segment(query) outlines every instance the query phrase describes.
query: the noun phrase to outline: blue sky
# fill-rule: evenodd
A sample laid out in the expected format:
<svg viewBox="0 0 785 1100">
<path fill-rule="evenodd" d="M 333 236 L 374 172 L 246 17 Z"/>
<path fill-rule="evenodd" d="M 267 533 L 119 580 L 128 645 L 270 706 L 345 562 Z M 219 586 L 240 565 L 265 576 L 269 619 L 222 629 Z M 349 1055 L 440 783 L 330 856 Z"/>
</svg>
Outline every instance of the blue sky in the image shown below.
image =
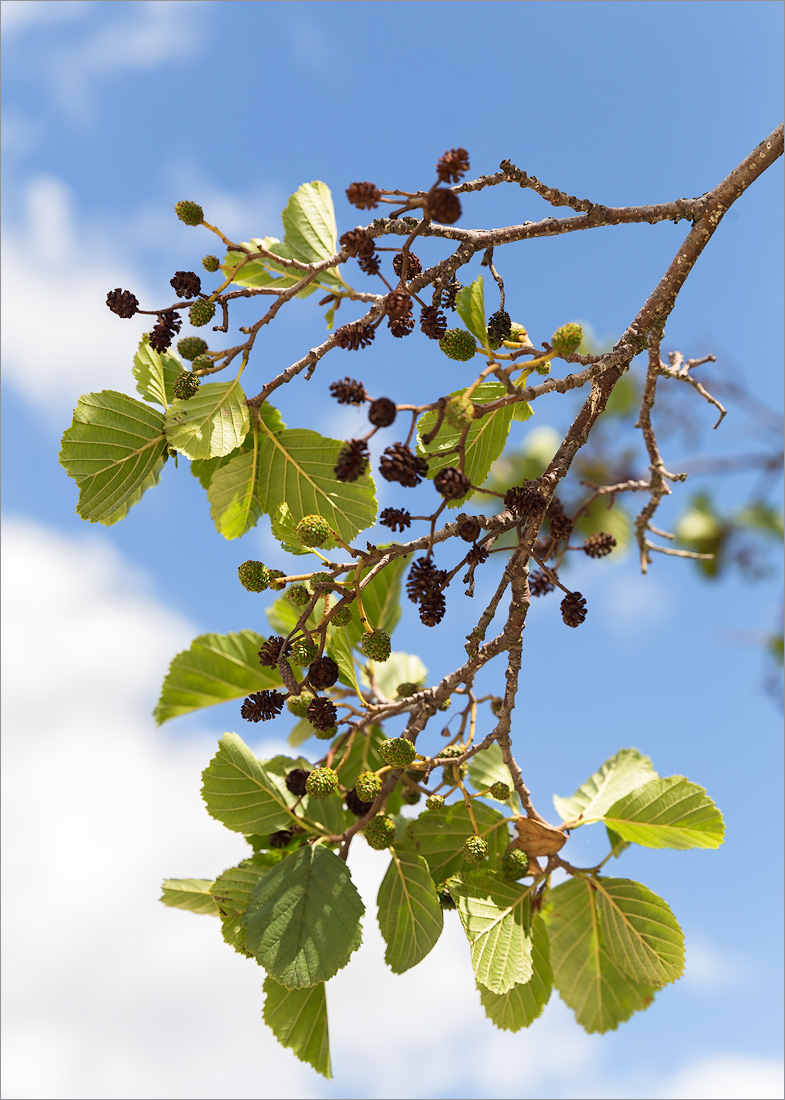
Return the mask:
<svg viewBox="0 0 785 1100">
<path fill-rule="evenodd" d="M 192 197 L 230 237 L 280 235 L 280 210 L 301 182 L 321 178 L 332 188 L 340 233 L 359 222 L 343 191 L 355 178 L 407 190 L 430 185 L 434 161 L 447 147 L 466 146 L 474 173 L 493 172 L 503 156 L 555 187 L 613 206 L 703 194 L 780 122 L 782 6 L 774 3 L 493 3 L 20 2 L 3 5 L 3 430 L 5 891 L 17 903 L 6 914 L 4 1094 L 22 1097 L 307 1097 L 781 1097 L 781 718 L 763 688 L 764 662 L 751 638 L 775 626 L 783 591 L 778 573 L 756 585 L 737 574 L 708 585 L 690 564 L 659 556 L 645 579 L 629 557 L 574 567 L 575 584 L 589 599 L 590 617 L 580 631 L 565 631 L 552 601 L 534 606 L 525 638 L 525 699 L 514 731 L 528 785 L 547 814 L 552 793 L 570 794 L 609 754 L 630 744 L 649 754 L 661 774 L 685 774 L 704 785 L 725 812 L 729 839 L 720 852 L 629 852 L 617 868 L 666 897 L 687 933 L 687 974 L 646 1012 L 605 1037 L 583 1035 L 557 997 L 529 1033 L 498 1033 L 478 1009 L 463 937 L 455 922 L 423 966 L 400 979 L 385 972 L 372 902 L 385 860 L 361 847 L 353 870 L 368 903 L 364 952 L 328 988 L 335 1080 L 327 1084 L 277 1046 L 262 1022 L 260 973 L 223 945 L 212 921 L 166 910 L 156 901 L 161 878 L 217 874 L 243 856 L 242 845 L 205 815 L 198 779 L 224 729 L 237 729 L 263 756 L 284 750 L 285 723 L 272 734 L 242 729 L 234 705 L 155 729 L 149 717 L 168 660 L 200 631 L 265 630 L 264 604 L 236 585 L 238 561 L 276 555 L 266 520 L 237 545 L 215 535 L 203 492 L 183 461 L 115 528 L 85 525 L 75 514 L 76 489 L 56 462 L 59 441 L 81 392 L 132 387 L 130 364 L 143 326 L 113 317 L 104 305 L 107 289 L 127 287 L 149 308 L 169 299 L 173 271 L 195 268 L 213 240 L 174 218 L 174 202 Z M 667 327 L 665 348 L 718 356 L 704 377 L 726 395 L 735 382 L 775 414 L 781 414 L 781 161 L 732 207 L 689 280 Z M 670 224 L 606 228 L 501 251 L 511 312 L 541 340 L 567 320 L 582 319 L 603 339 L 618 337 L 662 274 L 686 228 Z M 376 396 L 427 401 L 451 388 L 454 366 L 413 336 L 410 349 L 380 338 L 361 358 L 335 351 L 313 376 L 276 394 L 285 419 L 343 439 L 357 433 L 363 416 L 329 403 L 328 384 L 350 372 Z M 712 433 L 713 411 L 697 399 L 679 405 L 689 420 L 664 448 L 671 470 L 702 455 L 750 452 L 769 443 L 768 430 L 737 401 L 719 432 Z M 247 374 L 260 384 L 324 337 L 323 317 L 311 300 L 293 303 L 264 334 Z M 495 226 L 546 217 L 551 211 L 532 191 L 492 188 L 464 201 L 463 226 Z M 467 632 L 473 607 L 457 605 L 440 639 L 406 615 L 393 644 L 422 656 L 434 678 L 454 665 L 449 643 Z M 385 1021 L 395 1021 L 406 1057 L 389 1077 L 378 1074 L 378 1018 L 367 1010 L 369 984 Z M 574 406 L 551 397 L 520 432 L 565 425 Z M 738 474 L 721 482 L 721 505 L 730 510 L 746 497 L 750 479 Z M 665 528 L 704 483 L 695 477 L 662 510 Z M 577 862 L 594 855 L 594 843 L 578 834 L 570 846 Z M 379 506 L 401 500 L 382 482 Z"/>
</svg>

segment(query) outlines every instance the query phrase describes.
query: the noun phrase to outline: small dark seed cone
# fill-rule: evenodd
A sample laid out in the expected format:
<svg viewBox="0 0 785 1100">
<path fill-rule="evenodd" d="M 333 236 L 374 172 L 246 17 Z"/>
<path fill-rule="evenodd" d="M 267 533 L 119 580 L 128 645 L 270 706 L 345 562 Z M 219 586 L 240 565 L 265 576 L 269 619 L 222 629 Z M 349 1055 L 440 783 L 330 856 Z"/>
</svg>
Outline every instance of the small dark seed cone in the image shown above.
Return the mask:
<svg viewBox="0 0 785 1100">
<path fill-rule="evenodd" d="M 346 190 L 346 196 L 349 203 L 361 210 L 368 209 L 375 209 L 379 204 L 378 200 L 381 198 L 381 192 L 373 183 L 366 181 L 361 182 L 353 182 Z"/>
<path fill-rule="evenodd" d="M 406 509 L 396 509 L 387 507 L 380 514 L 379 521 L 380 525 L 387 527 L 394 531 L 401 531 L 409 527 L 411 523 L 411 515 Z"/>
<path fill-rule="evenodd" d="M 259 662 L 262 667 L 276 668 L 285 640 L 282 636 L 270 636 L 262 646 L 258 652 Z M 287 644 L 284 656 L 291 648 Z"/>
<path fill-rule="evenodd" d="M 447 323 L 445 317 L 436 306 L 426 306 L 421 309 L 420 325 L 421 331 L 430 339 L 441 339 L 447 330 Z"/>
<path fill-rule="evenodd" d="M 448 467 L 441 470 L 434 478 L 434 486 L 441 495 L 447 500 L 456 500 L 462 498 L 471 489 L 471 483 L 464 473 L 453 467 Z"/>
<path fill-rule="evenodd" d="M 124 319 L 128 319 L 135 315 L 138 310 L 138 299 L 129 291 L 117 288 L 107 293 L 106 303 L 110 310 L 118 316 Z"/>
<path fill-rule="evenodd" d="M 477 517 L 462 514 L 458 516 L 457 522 L 458 534 L 463 541 L 470 542 L 475 542 L 481 532 L 481 526 Z"/>
<path fill-rule="evenodd" d="M 554 590 L 555 586 L 553 582 L 544 574 L 538 571 L 534 571 L 529 574 L 530 595 L 537 597 L 547 594 Z"/>
<path fill-rule="evenodd" d="M 368 446 L 365 440 L 359 439 L 354 439 L 347 442 L 340 452 L 334 471 L 336 477 L 339 481 L 347 483 L 356 481 L 360 476 L 366 472 L 368 465 Z"/>
<path fill-rule="evenodd" d="M 409 252 L 407 256 L 406 280 L 409 280 L 422 273 L 422 264 L 418 257 L 413 253 Z M 400 278 L 403 270 L 403 262 L 404 252 L 399 252 L 393 258 L 393 269 L 396 275 Z"/>
<path fill-rule="evenodd" d="M 572 533 L 574 526 L 572 519 L 565 514 L 559 514 L 552 517 L 550 521 L 550 532 L 552 537 L 557 540 L 561 540 L 568 539 Z"/>
<path fill-rule="evenodd" d="M 374 239 L 367 230 L 360 228 L 346 232 L 338 239 L 342 249 L 346 251 L 350 257 L 358 256 L 363 257 L 368 257 L 374 254 L 375 248 Z"/>
<path fill-rule="evenodd" d="M 306 781 L 309 773 L 306 769 L 296 768 L 287 773 L 285 780 L 285 784 L 288 790 L 296 796 L 303 796 L 306 792 Z"/>
<path fill-rule="evenodd" d="M 463 177 L 470 167 L 468 150 L 458 146 L 447 151 L 436 161 L 436 170 L 439 181 L 446 183 L 456 183 Z"/>
<path fill-rule="evenodd" d="M 563 620 L 566 625 L 574 628 L 582 624 L 586 617 L 586 601 L 580 592 L 571 592 L 561 602 L 561 611 Z"/>
<path fill-rule="evenodd" d="M 375 335 L 375 330 L 368 326 L 355 322 L 337 328 L 335 333 L 336 345 L 346 350 L 358 350 L 371 344 Z"/>
<path fill-rule="evenodd" d="M 199 276 L 195 273 L 191 271 L 178 271 L 170 281 L 170 283 L 178 297 L 188 299 L 198 296 L 201 291 L 201 281 Z"/>
<path fill-rule="evenodd" d="M 406 446 L 400 443 L 395 443 L 390 447 L 386 448 L 380 461 L 379 471 L 386 480 L 399 483 L 405 487 L 414 487 L 418 485 L 427 472 L 427 463 L 424 459 L 417 456 Z"/>
<path fill-rule="evenodd" d="M 462 212 L 460 200 L 449 188 L 438 188 L 431 195 L 428 201 L 428 212 L 432 220 L 447 225 L 453 225 L 460 217 Z"/>
<path fill-rule="evenodd" d="M 306 715 L 307 719 L 316 730 L 325 731 L 332 729 L 336 724 L 337 714 L 337 710 L 334 704 L 328 698 L 316 697 L 309 705 Z"/>
<path fill-rule="evenodd" d="M 346 795 L 344 800 L 349 810 L 359 818 L 363 817 L 372 808 L 373 802 L 365 802 L 361 800 L 357 794 L 356 790 L 352 789 Z"/>
<path fill-rule="evenodd" d="M 339 669 L 337 664 L 328 655 L 321 658 L 317 658 L 310 666 L 308 676 L 309 681 L 313 688 L 319 691 L 332 686 L 337 682 L 339 675 Z"/>
<path fill-rule="evenodd" d="M 409 335 L 413 331 L 415 323 L 413 316 L 410 314 L 403 317 L 389 319 L 388 326 L 393 336 L 397 338 L 401 338 Z"/>
<path fill-rule="evenodd" d="M 341 381 L 337 381 L 331 384 L 329 388 L 331 395 L 336 399 L 339 404 L 346 405 L 362 405 L 367 399 L 367 394 L 363 383 L 352 379 L 347 376 Z"/>
<path fill-rule="evenodd" d="M 273 719 L 282 709 L 286 698 L 281 692 L 273 691 L 262 691 L 254 693 L 245 699 L 241 707 L 241 716 L 245 719 L 252 722 L 267 721 Z"/>
<path fill-rule="evenodd" d="M 395 403 L 386 397 L 382 397 L 372 402 L 369 409 L 368 416 L 370 423 L 376 427 L 383 428 L 391 425 L 395 420 L 397 413 L 397 409 Z"/>
<path fill-rule="evenodd" d="M 585 540 L 583 548 L 585 552 L 589 557 L 596 558 L 600 558 L 610 554 L 613 549 L 617 544 L 616 539 L 610 534 L 603 532 L 599 532 L 591 535 Z"/>
</svg>

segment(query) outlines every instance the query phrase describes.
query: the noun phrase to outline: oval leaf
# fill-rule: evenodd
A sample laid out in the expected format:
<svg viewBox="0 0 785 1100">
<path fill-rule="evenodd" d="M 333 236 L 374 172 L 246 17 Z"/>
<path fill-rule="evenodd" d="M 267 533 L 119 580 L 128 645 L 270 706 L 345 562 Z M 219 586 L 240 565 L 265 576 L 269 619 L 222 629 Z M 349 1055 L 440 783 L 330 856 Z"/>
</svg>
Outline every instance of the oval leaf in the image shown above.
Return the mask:
<svg viewBox="0 0 785 1100">
<path fill-rule="evenodd" d="M 165 454 L 164 418 L 161 413 L 126 395 L 115 391 L 107 390 L 80 396 L 71 427 L 63 435 L 59 461 L 80 489 L 77 511 L 82 518 L 91 522 L 113 523 L 120 517 L 117 513 L 143 487 L 149 487 L 151 475 L 160 470 Z"/>
<path fill-rule="evenodd" d="M 548 937 L 544 922 L 535 918 L 532 933 L 532 977 L 526 984 L 514 986 L 504 994 L 495 993 L 478 983 L 482 1005 L 488 1017 L 496 1027 L 504 1030 L 517 1031 L 528 1026 L 540 1016 L 551 995 L 553 978 L 550 962 Z"/>
<path fill-rule="evenodd" d="M 195 638 L 189 649 L 180 653 L 174 658 L 164 681 L 154 716 L 158 724 L 195 710 L 244 697 L 252 692 L 280 687 L 281 680 L 277 670 L 259 666 L 258 651 L 265 640 L 263 636 L 249 630 L 226 635 L 206 634 Z"/>
<path fill-rule="evenodd" d="M 724 837 L 724 821 L 721 813 L 703 788 L 679 775 L 666 778 L 653 780 L 614 803 L 603 816 L 605 823 L 623 839 L 651 848 L 717 848 L 722 844 Z"/>
<path fill-rule="evenodd" d="M 200 460 L 228 455 L 240 445 L 249 431 L 250 421 L 246 397 L 237 379 L 228 382 L 203 383 L 195 395 L 188 400 L 174 400 L 165 414 L 164 422 L 168 444 L 191 459 Z"/>
<path fill-rule="evenodd" d="M 645 756 L 634 749 L 623 749 L 612 756 L 579 788 L 571 798 L 553 797 L 554 807 L 570 829 L 591 821 L 601 820 L 605 811 L 618 800 L 643 784 L 658 777 L 649 757 Z"/>
<path fill-rule="evenodd" d="M 288 506 L 295 526 L 305 515 L 318 514 L 325 518 L 332 528 L 346 543 L 376 521 L 375 485 L 367 473 L 351 484 L 336 480 L 334 469 L 343 441 L 330 439 L 310 430 L 298 429 L 274 433 L 263 424 L 259 452 L 259 502 L 264 512 L 274 516 L 284 501 Z"/>
<path fill-rule="evenodd" d="M 640 883 L 625 879 L 598 877 L 595 881 L 598 906 L 601 917 L 604 942 L 617 965 L 633 980 L 660 987 L 681 977 L 684 967 L 684 941 L 681 929 L 666 902 Z"/>
<path fill-rule="evenodd" d="M 378 921 L 382 935 L 388 945 L 384 960 L 393 972 L 401 973 L 418 964 L 431 950 L 441 935 L 443 924 L 443 912 L 425 859 L 412 853 L 392 851 L 392 859 L 378 892 Z"/>
<path fill-rule="evenodd" d="M 330 978 L 347 964 L 351 955 L 361 944 L 361 918 L 365 908 L 344 861 L 321 845 L 303 847 L 280 863 L 257 886 L 245 918 L 247 947 L 273 978 L 288 989 L 313 986 Z"/>
<path fill-rule="evenodd" d="M 264 767 L 239 736 L 233 733 L 227 733 L 220 739 L 218 752 L 203 773 L 202 796 L 211 815 L 231 830 L 247 834 L 268 834 L 291 826 L 296 819 L 287 806 L 293 800 L 291 795 L 285 796 L 266 773 Z"/>
<path fill-rule="evenodd" d="M 555 986 L 566 1004 L 574 1011 L 577 1021 L 590 1033 L 614 1030 L 637 1011 L 645 1009 L 653 999 L 654 987 L 634 982 L 618 964 L 603 938 L 597 891 L 590 879 L 574 878 L 552 889 L 548 896 L 549 904 L 545 917 L 549 931 L 550 956 Z"/>
<path fill-rule="evenodd" d="M 190 879 L 168 879 L 163 882 L 161 902 L 167 906 L 184 909 L 192 912 L 216 915 L 220 915 L 210 892 L 213 885 L 212 880 Z"/>
<path fill-rule="evenodd" d="M 309 988 L 288 990 L 269 976 L 265 980 L 263 988 L 265 995 L 263 1018 L 281 1045 L 290 1048 L 297 1058 L 309 1064 L 319 1073 L 328 1079 L 332 1077 L 329 1048 L 329 1034 L 325 984 L 321 982 Z"/>
<path fill-rule="evenodd" d="M 533 975 L 530 887 L 524 889 L 519 883 L 509 883 L 482 870 L 456 875 L 448 880 L 447 886 L 459 912 L 460 918 L 470 944 L 472 963 L 477 981 L 493 993 L 505 994 L 515 986 L 526 984 Z"/>
</svg>

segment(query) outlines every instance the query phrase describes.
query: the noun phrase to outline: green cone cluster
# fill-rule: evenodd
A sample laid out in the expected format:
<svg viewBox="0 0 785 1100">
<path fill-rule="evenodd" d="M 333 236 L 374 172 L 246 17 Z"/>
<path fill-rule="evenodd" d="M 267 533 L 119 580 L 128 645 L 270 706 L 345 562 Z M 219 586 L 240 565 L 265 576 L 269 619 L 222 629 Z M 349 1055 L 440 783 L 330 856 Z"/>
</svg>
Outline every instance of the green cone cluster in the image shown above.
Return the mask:
<svg viewBox="0 0 785 1100">
<path fill-rule="evenodd" d="M 303 667 L 310 664 L 318 652 L 318 645 L 309 638 L 299 638 L 292 644 L 289 656 L 294 663 L 299 667 Z"/>
<path fill-rule="evenodd" d="M 215 304 L 205 299 L 199 299 L 190 307 L 189 316 L 190 323 L 195 327 L 201 327 L 208 324 L 213 318 L 215 314 Z"/>
<path fill-rule="evenodd" d="M 439 341 L 439 346 L 445 355 L 456 361 L 468 361 L 472 359 L 476 351 L 476 340 L 468 331 L 461 329 L 449 329 Z"/>
<path fill-rule="evenodd" d="M 397 768 L 404 768 L 409 766 L 415 758 L 416 748 L 411 741 L 403 737 L 385 739 L 379 746 L 379 754 L 387 765 Z"/>
<path fill-rule="evenodd" d="M 489 793 L 493 798 L 503 802 L 509 800 L 511 793 L 510 787 L 506 783 L 500 782 L 495 782 L 490 788 Z"/>
<path fill-rule="evenodd" d="M 384 815 L 377 815 L 370 820 L 364 831 L 365 840 L 371 848 L 377 850 L 384 850 L 392 844 L 395 838 L 395 824 L 392 819 Z"/>
<path fill-rule="evenodd" d="M 472 401 L 464 395 L 456 395 L 448 400 L 445 410 L 445 419 L 449 425 L 458 431 L 462 431 L 473 420 L 474 412 L 474 405 Z"/>
<path fill-rule="evenodd" d="M 193 336 L 187 336 L 180 340 L 177 345 L 178 352 L 182 358 L 187 360 L 192 361 L 199 355 L 207 350 L 208 346 L 206 342 L 201 338 Z"/>
<path fill-rule="evenodd" d="M 187 225 L 192 226 L 200 225 L 204 218 L 203 208 L 198 204 L 192 201 L 183 200 L 176 203 L 175 210 L 177 217 Z"/>
<path fill-rule="evenodd" d="M 463 847 L 463 853 L 465 861 L 471 863 L 480 863 L 488 856 L 488 842 L 480 836 L 474 835 L 467 838 Z"/>
<path fill-rule="evenodd" d="M 296 537 L 304 546 L 315 547 L 323 547 L 330 540 L 332 533 L 329 523 L 322 516 L 312 514 L 304 517 L 298 523 L 296 529 Z"/>
<path fill-rule="evenodd" d="M 316 769 L 309 774 L 306 783 L 306 791 L 312 798 L 323 799 L 336 792 L 338 788 L 338 775 L 332 768 L 322 767 Z"/>
<path fill-rule="evenodd" d="M 201 383 L 200 378 L 190 372 L 183 372 L 177 376 L 173 384 L 172 394 L 175 399 L 188 401 L 197 391 Z"/>
<path fill-rule="evenodd" d="M 576 323 L 569 323 L 562 326 L 554 332 L 551 340 L 551 344 L 555 352 L 560 355 L 569 355 L 576 351 L 582 341 L 583 335 L 581 326 Z"/>
<path fill-rule="evenodd" d="M 426 808 L 429 810 L 438 810 L 443 808 L 445 804 L 444 796 L 440 795 L 430 795 L 426 801 Z"/>
<path fill-rule="evenodd" d="M 307 589 L 304 585 L 292 585 L 285 592 L 286 597 L 296 606 L 303 607 L 309 602 L 311 597 Z"/>
<path fill-rule="evenodd" d="M 365 656 L 374 661 L 380 663 L 384 663 L 390 657 L 391 649 L 391 643 L 389 635 L 385 632 L 377 629 L 371 633 L 364 634 L 360 641 L 360 647 Z"/>
<path fill-rule="evenodd" d="M 340 608 L 333 613 L 330 622 L 337 627 L 347 626 L 352 620 L 352 611 L 350 606 L 347 605 Z"/>
<path fill-rule="evenodd" d="M 211 254 L 203 257 L 202 260 L 202 264 L 205 270 L 212 273 L 217 271 L 220 265 L 220 259 L 216 256 Z"/>
<path fill-rule="evenodd" d="M 238 575 L 241 583 L 246 590 L 257 593 L 264 591 L 270 586 L 271 573 L 262 562 L 250 560 L 241 564 L 238 569 Z"/>
<path fill-rule="evenodd" d="M 355 790 L 359 798 L 364 802 L 372 802 L 377 796 L 381 790 L 382 784 L 382 778 L 374 772 L 363 772 L 357 778 L 355 782 Z"/>
<path fill-rule="evenodd" d="M 287 700 L 287 709 L 297 717 L 304 718 L 309 704 L 312 697 L 306 693 L 298 696 L 290 696 Z"/>
<path fill-rule="evenodd" d="M 523 877 L 528 872 L 529 859 L 525 852 L 517 848 L 513 848 L 506 852 L 502 859 L 502 865 L 501 863 L 503 877 L 508 881 L 515 881 Z"/>
</svg>

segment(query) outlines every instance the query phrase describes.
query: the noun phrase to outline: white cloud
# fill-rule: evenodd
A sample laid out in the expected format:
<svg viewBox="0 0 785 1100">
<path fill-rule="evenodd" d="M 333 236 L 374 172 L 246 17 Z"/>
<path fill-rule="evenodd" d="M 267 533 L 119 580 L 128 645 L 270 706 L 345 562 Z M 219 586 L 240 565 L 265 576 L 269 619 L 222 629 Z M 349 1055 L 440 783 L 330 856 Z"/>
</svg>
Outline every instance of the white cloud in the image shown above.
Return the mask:
<svg viewBox="0 0 785 1100">
<path fill-rule="evenodd" d="M 138 322 L 118 319 L 105 305 L 107 291 L 117 286 L 134 291 L 141 302 L 151 298 L 140 275 L 99 235 L 76 223 L 70 191 L 61 181 L 50 176 L 39 176 L 27 187 L 19 228 L 7 229 L 2 256 L 2 282 L 4 305 L 4 368 L 7 378 L 27 399 L 62 421 L 81 393 L 92 390 L 129 389 L 132 361 L 141 333 Z"/>
<path fill-rule="evenodd" d="M 664 1090 L 658 1094 L 663 1100 L 780 1100 L 785 1093 L 782 1064 L 774 1059 L 766 1058 L 745 1057 L 734 1055 L 711 1055 L 690 1063 L 675 1073 Z"/>
<path fill-rule="evenodd" d="M 0 23 L 4 35 L 21 32 L 32 27 L 73 21 L 86 17 L 94 5 L 88 0 L 4 0 L 0 6 Z"/>
<path fill-rule="evenodd" d="M 725 945 L 719 948 L 698 935 L 690 934 L 686 938 L 685 984 L 699 992 L 712 992 L 716 990 L 734 988 L 750 984 L 755 976 L 750 963 Z"/>
</svg>

